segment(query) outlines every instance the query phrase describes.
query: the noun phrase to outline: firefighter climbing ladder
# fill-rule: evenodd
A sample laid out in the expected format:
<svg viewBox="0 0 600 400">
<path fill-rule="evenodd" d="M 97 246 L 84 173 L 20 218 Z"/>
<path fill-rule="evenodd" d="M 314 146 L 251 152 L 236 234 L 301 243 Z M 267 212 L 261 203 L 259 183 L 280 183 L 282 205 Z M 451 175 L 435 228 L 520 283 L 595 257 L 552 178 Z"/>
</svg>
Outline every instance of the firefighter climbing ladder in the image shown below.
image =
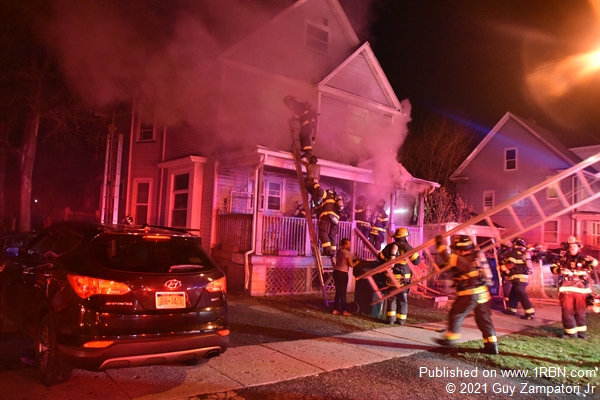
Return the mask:
<svg viewBox="0 0 600 400">
<path fill-rule="evenodd" d="M 494 240 L 480 248 L 480 254 L 484 254 L 488 250 L 494 247 L 496 243 L 502 243 L 510 240 L 530 230 L 586 204 L 600 200 L 600 190 L 597 185 L 600 180 L 600 172 L 593 175 L 588 173 L 591 179 L 586 178 L 584 170 L 595 163 L 600 162 L 600 152 L 572 167 L 483 213 L 441 235 L 445 240 L 479 222 L 486 221 L 490 227 L 494 227 L 492 217 L 501 213 L 510 215 L 514 222 L 514 228 L 501 232 L 494 228 Z M 367 279 L 378 298 L 372 304 L 379 303 L 429 279 L 451 268 L 451 266 L 439 267 L 429 249 L 431 246 L 435 246 L 435 238 L 430 240 L 402 255 L 358 276 L 357 279 Z M 409 258 L 414 254 L 421 251 L 426 255 L 435 271 L 405 286 L 400 286 L 394 278 L 392 268 L 393 264 L 405 259 L 413 271 L 414 277 L 414 265 Z M 526 219 L 520 219 L 513 206 L 522 201 L 530 201 L 538 213 Z M 553 191 L 559 199 L 552 204 L 552 210 L 543 210 L 535 195 L 545 196 L 548 190 Z M 396 282 L 396 286 L 378 288 L 373 276 L 381 273 L 386 274 L 390 277 L 389 281 Z M 571 183 L 579 190 L 570 196 L 572 200 L 561 190 L 561 182 Z"/>
<path fill-rule="evenodd" d="M 290 121 L 290 129 L 292 137 L 292 151 L 299 185 L 306 216 L 306 222 L 311 244 L 311 251 L 314 258 L 317 269 L 319 280 L 321 286 L 326 307 L 329 307 L 329 303 L 327 291 L 335 286 L 330 283 L 330 279 L 325 279 L 325 272 L 322 259 L 320 253 L 320 248 L 318 239 L 313 225 L 312 216 L 312 210 L 309 205 L 307 192 L 304 185 L 304 179 L 302 173 L 302 165 L 300 161 L 300 155 L 296 147 L 295 142 L 294 128 Z"/>
</svg>

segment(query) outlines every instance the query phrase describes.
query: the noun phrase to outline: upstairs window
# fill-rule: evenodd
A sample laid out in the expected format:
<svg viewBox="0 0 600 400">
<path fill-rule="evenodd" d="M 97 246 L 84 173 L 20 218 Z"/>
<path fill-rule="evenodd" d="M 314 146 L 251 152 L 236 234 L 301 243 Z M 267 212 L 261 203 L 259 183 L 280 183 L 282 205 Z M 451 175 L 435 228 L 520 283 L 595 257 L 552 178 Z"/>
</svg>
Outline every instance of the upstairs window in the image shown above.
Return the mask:
<svg viewBox="0 0 600 400">
<path fill-rule="evenodd" d="M 558 243 L 559 224 L 557 220 L 551 220 L 544 223 L 543 228 L 543 236 L 544 242 L 549 243 Z"/>
<path fill-rule="evenodd" d="M 514 170 L 518 169 L 517 168 L 517 149 L 515 148 L 505 149 L 505 171 Z"/>
<path fill-rule="evenodd" d="M 329 28 L 325 25 L 314 23 L 315 22 L 305 21 L 305 46 L 310 49 L 327 55 L 329 54 L 329 46 L 331 34 Z"/>
<path fill-rule="evenodd" d="M 140 130 L 139 141 L 153 141 L 154 139 L 154 124 L 142 123 L 140 125 Z"/>
</svg>

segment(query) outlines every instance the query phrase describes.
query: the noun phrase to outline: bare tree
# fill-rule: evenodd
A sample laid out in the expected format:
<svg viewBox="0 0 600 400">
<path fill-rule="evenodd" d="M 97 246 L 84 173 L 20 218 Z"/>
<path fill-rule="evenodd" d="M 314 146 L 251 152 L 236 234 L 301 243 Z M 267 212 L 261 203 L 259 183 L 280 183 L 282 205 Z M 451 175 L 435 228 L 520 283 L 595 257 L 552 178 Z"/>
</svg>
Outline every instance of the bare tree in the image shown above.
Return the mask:
<svg viewBox="0 0 600 400">
<path fill-rule="evenodd" d="M 470 206 L 459 196 L 455 194 L 450 194 L 443 186 L 440 189 L 428 195 L 425 200 L 424 221 L 426 223 L 435 224 L 449 222 L 455 222 L 462 223 L 468 221 L 473 215 L 472 207 Z"/>
<path fill-rule="evenodd" d="M 452 174 L 473 149 L 474 133 L 464 125 L 437 114 L 430 114 L 422 126 L 410 126 L 409 134 L 401 149 L 400 158 L 402 164 L 413 176 L 439 183 L 449 191 L 453 192 L 454 185 L 449 179 Z"/>
<path fill-rule="evenodd" d="M 54 140 L 58 143 L 68 142 L 77 146 L 105 131 L 106 123 L 89 110 L 70 93 L 56 62 L 45 48 L 39 44 L 31 28 L 36 16 L 44 11 L 43 2 L 13 2 L 4 0 L 0 3 L 2 10 L 0 41 L 3 51 L 0 73 L 0 138 L 0 165 L 6 165 L 8 156 L 12 153 L 18 155 L 20 189 L 18 230 L 24 232 L 31 231 L 31 210 L 32 182 L 38 141 L 41 137 Z M 0 208 L 4 221 L 5 199 L 0 196 Z M 6 169 L 3 168 L 0 184 L 6 185 Z M 0 190 L 5 193 L 4 185 Z"/>
</svg>

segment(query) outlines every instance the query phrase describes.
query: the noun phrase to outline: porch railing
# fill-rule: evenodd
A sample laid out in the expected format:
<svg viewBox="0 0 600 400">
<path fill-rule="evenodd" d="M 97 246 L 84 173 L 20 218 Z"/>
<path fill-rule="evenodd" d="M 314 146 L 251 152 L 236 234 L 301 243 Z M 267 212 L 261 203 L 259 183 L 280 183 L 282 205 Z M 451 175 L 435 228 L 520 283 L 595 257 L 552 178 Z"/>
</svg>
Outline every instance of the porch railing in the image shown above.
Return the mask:
<svg viewBox="0 0 600 400">
<path fill-rule="evenodd" d="M 260 241 L 261 254 L 268 255 L 312 256 L 306 229 L 306 219 L 300 218 L 262 215 L 262 220 L 258 225 L 261 229 L 256 238 Z M 217 244 L 230 246 L 239 249 L 236 251 L 246 251 L 252 248 L 251 240 L 252 214 L 222 214 L 217 216 L 218 221 L 216 238 Z M 353 221 L 339 221 L 338 239 L 337 248 L 342 238 L 350 238 L 352 243 L 351 251 L 359 258 L 372 261 L 376 257 L 362 241 L 355 238 L 353 239 Z M 417 227 L 409 227 L 409 242 L 414 247 L 420 244 L 421 229 Z M 313 219 L 313 229 L 318 232 L 318 219 Z"/>
</svg>

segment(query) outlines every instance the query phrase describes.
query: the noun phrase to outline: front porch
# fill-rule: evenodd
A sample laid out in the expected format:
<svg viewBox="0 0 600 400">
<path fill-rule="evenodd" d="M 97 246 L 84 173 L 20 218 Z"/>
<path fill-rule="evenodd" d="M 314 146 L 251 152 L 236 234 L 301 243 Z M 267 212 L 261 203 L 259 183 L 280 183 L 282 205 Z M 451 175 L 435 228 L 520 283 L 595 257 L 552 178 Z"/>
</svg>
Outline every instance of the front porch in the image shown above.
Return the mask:
<svg viewBox="0 0 600 400">
<path fill-rule="evenodd" d="M 259 211 L 255 223 L 252 214 L 222 214 L 217 216 L 216 243 L 211 250 L 212 257 L 226 271 L 228 289 L 234 292 L 247 292 L 252 296 L 290 295 L 317 293 L 321 290 L 317 270 L 311 249 L 306 219 L 290 217 L 265 215 Z M 376 256 L 358 237 L 354 231 L 355 221 L 339 221 L 338 243 L 343 238 L 349 238 L 351 242 L 351 252 L 363 260 L 375 260 Z M 410 239 L 414 240 L 413 246 L 420 244 L 422 239 L 422 229 L 418 227 L 409 227 Z M 355 282 L 351 275 L 348 291 L 354 292 Z M 332 266 L 327 257 L 323 257 L 325 269 Z M 313 218 L 313 229 L 317 229 L 318 220 Z M 256 226 L 255 237 L 252 241 L 253 231 L 253 222 Z"/>
</svg>

